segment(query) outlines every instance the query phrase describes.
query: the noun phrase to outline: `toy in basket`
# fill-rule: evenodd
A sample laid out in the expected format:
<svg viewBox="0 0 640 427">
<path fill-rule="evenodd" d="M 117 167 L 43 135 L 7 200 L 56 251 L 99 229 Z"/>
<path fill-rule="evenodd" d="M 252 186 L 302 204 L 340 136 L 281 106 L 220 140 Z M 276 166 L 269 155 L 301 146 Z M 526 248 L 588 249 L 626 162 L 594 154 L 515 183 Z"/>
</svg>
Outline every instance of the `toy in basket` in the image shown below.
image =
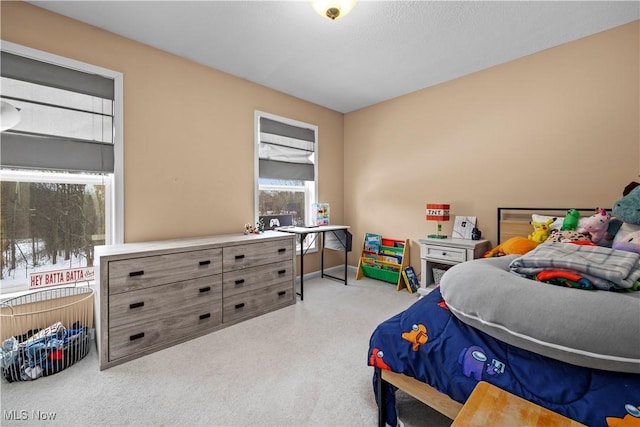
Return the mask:
<svg viewBox="0 0 640 427">
<path fill-rule="evenodd" d="M 40 377 L 54 374 L 72 365 L 83 358 L 88 354 L 93 333 L 93 303 L 94 291 L 87 287 L 69 287 L 41 291 L 32 293 L 5 301 L 0 305 L 0 316 L 2 339 L 2 345 L 0 351 L 0 367 L 3 376 L 8 382 L 34 380 Z"/>
</svg>

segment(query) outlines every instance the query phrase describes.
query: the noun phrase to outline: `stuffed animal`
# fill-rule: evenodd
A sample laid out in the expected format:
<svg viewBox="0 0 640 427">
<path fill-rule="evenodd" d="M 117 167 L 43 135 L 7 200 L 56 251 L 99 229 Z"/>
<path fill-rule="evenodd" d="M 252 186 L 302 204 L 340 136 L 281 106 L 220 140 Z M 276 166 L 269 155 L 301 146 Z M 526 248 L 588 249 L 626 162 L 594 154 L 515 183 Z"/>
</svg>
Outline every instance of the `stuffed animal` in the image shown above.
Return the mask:
<svg viewBox="0 0 640 427">
<path fill-rule="evenodd" d="M 543 243 L 548 237 L 551 230 L 550 225 L 558 218 L 551 218 L 544 222 L 530 221 L 530 222 L 534 229 L 533 233 L 528 236 L 528 239 L 533 241 L 537 243 Z"/>
<path fill-rule="evenodd" d="M 575 209 L 570 209 L 564 219 L 560 231 L 572 231 L 577 230 L 580 218 L 580 212 Z"/>
<path fill-rule="evenodd" d="M 614 203 L 612 213 L 621 224 L 614 236 L 612 247 L 615 249 L 637 252 L 637 248 L 640 243 L 638 239 L 640 231 L 640 183 L 632 182 L 625 189 L 623 193 L 623 197 Z"/>
<path fill-rule="evenodd" d="M 522 255 L 534 249 L 539 243 L 528 238 L 517 236 L 509 239 L 491 250 L 486 252 L 483 256 L 484 258 L 497 257 L 507 255 L 517 254 Z"/>
<path fill-rule="evenodd" d="M 583 222 L 578 230 L 581 233 L 589 233 L 591 236 L 591 242 L 597 243 L 604 238 L 607 232 L 611 215 L 604 209 L 596 208 L 596 213 L 588 218 Z"/>
<path fill-rule="evenodd" d="M 566 243 L 585 242 L 592 243 L 590 234 L 586 233 L 581 233 L 576 230 L 551 230 L 549 236 L 545 242 L 552 243 Z"/>
<path fill-rule="evenodd" d="M 635 231 L 637 232 L 632 232 L 625 236 L 620 240 L 613 244 L 612 248 L 614 249 L 637 253 L 640 254 L 640 231 Z"/>
</svg>

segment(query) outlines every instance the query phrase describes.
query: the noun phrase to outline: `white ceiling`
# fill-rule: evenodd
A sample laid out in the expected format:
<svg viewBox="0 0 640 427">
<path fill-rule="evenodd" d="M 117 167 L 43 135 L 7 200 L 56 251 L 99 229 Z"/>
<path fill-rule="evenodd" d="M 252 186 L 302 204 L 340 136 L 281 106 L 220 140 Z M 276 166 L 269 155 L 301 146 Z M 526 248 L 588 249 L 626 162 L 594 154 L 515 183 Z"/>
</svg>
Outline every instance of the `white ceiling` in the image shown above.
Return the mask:
<svg viewBox="0 0 640 427">
<path fill-rule="evenodd" d="M 291 95 L 344 113 L 463 76 L 505 62 L 640 19 L 640 2 L 636 1 L 495 1 L 359 1 L 349 15 L 333 22 L 316 14 L 307 1 L 93 1 L 29 1 L 36 5 Z"/>
</svg>

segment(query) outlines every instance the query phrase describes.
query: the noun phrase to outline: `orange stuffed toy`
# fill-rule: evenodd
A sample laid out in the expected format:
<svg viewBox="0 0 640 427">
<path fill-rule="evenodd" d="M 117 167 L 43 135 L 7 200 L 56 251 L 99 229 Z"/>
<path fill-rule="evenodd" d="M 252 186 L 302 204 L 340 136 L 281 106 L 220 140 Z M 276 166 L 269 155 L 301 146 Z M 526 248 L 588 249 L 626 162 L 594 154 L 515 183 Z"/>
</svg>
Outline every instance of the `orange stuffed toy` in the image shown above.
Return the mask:
<svg viewBox="0 0 640 427">
<path fill-rule="evenodd" d="M 509 239 L 491 250 L 486 252 L 483 256 L 485 258 L 516 254 L 522 255 L 532 250 L 538 246 L 538 243 L 528 238 L 517 236 Z"/>
</svg>

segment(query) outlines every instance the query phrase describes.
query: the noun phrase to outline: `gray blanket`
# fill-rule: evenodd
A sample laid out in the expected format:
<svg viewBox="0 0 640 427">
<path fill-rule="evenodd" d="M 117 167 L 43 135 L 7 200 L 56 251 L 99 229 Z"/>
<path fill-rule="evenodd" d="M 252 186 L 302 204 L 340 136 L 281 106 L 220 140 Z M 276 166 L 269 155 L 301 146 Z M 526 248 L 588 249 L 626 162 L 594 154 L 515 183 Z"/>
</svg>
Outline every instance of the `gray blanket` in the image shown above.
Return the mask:
<svg viewBox="0 0 640 427">
<path fill-rule="evenodd" d="M 543 243 L 533 250 L 517 258 L 510 263 L 509 267 L 511 271 L 522 276 L 534 276 L 538 273 L 545 270 L 562 270 L 574 272 L 588 279 L 595 288 L 604 290 L 631 289 L 640 278 L 640 255 L 635 253 L 597 246 L 591 246 L 562 243 Z"/>
</svg>

